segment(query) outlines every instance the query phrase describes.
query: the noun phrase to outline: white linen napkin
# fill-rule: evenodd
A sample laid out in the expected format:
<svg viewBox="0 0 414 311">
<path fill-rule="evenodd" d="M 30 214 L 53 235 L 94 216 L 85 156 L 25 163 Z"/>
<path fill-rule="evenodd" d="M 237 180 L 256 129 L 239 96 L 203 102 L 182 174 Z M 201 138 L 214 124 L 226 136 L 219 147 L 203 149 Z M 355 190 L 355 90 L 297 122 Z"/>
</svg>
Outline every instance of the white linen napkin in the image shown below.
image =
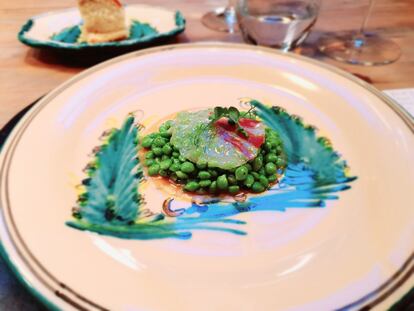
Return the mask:
<svg viewBox="0 0 414 311">
<path fill-rule="evenodd" d="M 407 88 L 403 89 L 395 89 L 385 90 L 383 91 L 384 93 L 392 98 L 414 117 L 414 88 Z"/>
</svg>

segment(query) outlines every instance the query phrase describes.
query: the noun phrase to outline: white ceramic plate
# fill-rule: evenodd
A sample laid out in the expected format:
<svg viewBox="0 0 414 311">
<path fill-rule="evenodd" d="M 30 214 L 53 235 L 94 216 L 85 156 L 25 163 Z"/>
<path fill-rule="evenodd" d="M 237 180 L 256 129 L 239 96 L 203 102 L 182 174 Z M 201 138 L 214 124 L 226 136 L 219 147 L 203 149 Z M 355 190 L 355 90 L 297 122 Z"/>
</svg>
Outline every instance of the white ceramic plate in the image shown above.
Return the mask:
<svg viewBox="0 0 414 311">
<path fill-rule="evenodd" d="M 368 85 L 336 69 L 302 57 L 244 45 L 199 44 L 162 47 L 130 54 L 101 64 L 73 78 L 42 99 L 23 119 L 9 138 L 1 154 L 1 204 L 0 233 L 4 254 L 20 277 L 36 295 L 50 306 L 64 309 L 161 310 L 304 310 L 358 309 L 367 306 L 383 310 L 399 300 L 413 285 L 414 211 L 412 207 L 412 187 L 414 183 L 414 140 L 412 120 L 389 99 Z M 178 111 L 220 105 L 236 105 L 240 97 L 248 97 L 285 108 L 287 112 L 301 116 L 304 123 L 316 126 L 319 134 L 329 138 L 334 148 L 349 165 L 349 174 L 358 178 L 349 183 L 350 189 L 336 193 L 337 200 L 328 200 L 319 208 L 294 208 L 295 204 L 265 211 L 240 213 L 230 218 L 246 224 L 228 223 L 234 228 L 243 230 L 246 234 L 240 235 L 222 231 L 194 230 L 190 239 L 122 239 L 74 229 L 64 224 L 71 219 L 71 208 L 77 204 L 77 186 L 85 176 L 82 171 L 93 148 L 101 144 L 100 135 L 109 128 L 119 127 L 129 112 L 134 112 L 137 120 L 149 130 L 152 124 Z M 147 202 L 145 207 L 157 212 L 167 195 L 149 178 L 139 188 Z"/>
<path fill-rule="evenodd" d="M 22 27 L 18 35 L 19 40 L 23 43 L 33 47 L 50 49 L 59 51 L 76 53 L 78 56 L 87 52 L 93 53 L 96 58 L 97 54 L 112 52 L 124 52 L 130 50 L 148 46 L 152 44 L 160 43 L 179 34 L 185 30 L 185 20 L 182 14 L 178 11 L 171 11 L 163 8 L 140 4 L 125 5 L 125 13 L 127 24 L 130 25 L 135 21 L 149 25 L 157 30 L 157 33 L 152 33 L 147 35 L 136 37 L 133 36 L 125 40 L 92 44 L 84 42 L 80 43 L 76 42 L 66 42 L 55 40 L 51 37 L 67 29 L 81 24 L 82 20 L 78 8 L 72 8 L 54 12 L 50 12 L 33 17 L 26 22 Z"/>
</svg>

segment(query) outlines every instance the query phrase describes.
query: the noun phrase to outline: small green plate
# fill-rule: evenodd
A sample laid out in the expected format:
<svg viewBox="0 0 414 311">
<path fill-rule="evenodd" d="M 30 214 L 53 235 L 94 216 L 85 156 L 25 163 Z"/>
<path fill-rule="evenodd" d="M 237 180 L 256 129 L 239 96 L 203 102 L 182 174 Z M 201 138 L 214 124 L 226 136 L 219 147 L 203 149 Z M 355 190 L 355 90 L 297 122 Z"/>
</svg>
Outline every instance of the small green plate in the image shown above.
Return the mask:
<svg viewBox="0 0 414 311">
<path fill-rule="evenodd" d="M 144 5 L 126 5 L 125 10 L 126 19 L 130 30 L 130 36 L 126 40 L 91 44 L 84 42 L 77 42 L 82 22 L 79 10 L 75 8 L 42 14 L 31 18 L 23 25 L 18 35 L 18 39 L 23 43 L 32 47 L 52 50 L 81 57 L 91 55 L 105 58 L 125 53 L 130 51 L 161 44 L 167 42 L 185 30 L 185 20 L 180 11 L 172 11 L 159 7 Z"/>
</svg>

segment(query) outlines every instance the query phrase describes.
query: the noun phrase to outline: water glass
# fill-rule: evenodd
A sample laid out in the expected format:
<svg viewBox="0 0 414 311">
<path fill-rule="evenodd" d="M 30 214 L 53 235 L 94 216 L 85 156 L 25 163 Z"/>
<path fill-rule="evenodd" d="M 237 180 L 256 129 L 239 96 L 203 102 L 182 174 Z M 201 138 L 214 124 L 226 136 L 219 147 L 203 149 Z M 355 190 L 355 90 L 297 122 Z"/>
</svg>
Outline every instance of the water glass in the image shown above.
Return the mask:
<svg viewBox="0 0 414 311">
<path fill-rule="evenodd" d="M 320 0 L 239 0 L 236 7 L 238 23 L 245 41 L 252 44 L 278 48 L 287 51 L 299 45 L 307 36 L 316 21 L 319 10 Z"/>
</svg>

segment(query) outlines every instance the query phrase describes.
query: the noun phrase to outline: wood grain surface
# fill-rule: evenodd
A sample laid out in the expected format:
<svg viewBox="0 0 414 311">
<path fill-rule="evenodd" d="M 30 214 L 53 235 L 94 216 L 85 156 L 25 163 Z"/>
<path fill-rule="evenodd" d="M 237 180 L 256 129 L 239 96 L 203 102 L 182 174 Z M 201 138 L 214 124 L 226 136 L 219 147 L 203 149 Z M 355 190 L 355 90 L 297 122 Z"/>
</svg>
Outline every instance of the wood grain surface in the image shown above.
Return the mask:
<svg viewBox="0 0 414 311">
<path fill-rule="evenodd" d="M 0 0 L 0 92 L 1 96 L 0 115 L 0 127 L 4 125 L 12 116 L 27 105 L 85 68 L 65 65 L 52 54 L 25 46 L 17 40 L 17 33 L 28 18 L 35 15 L 49 11 L 62 9 L 75 6 L 77 1 L 73 0 Z M 347 65 L 328 59 L 317 52 L 316 48 L 319 38 L 323 35 L 344 30 L 352 30 L 360 27 L 364 13 L 367 7 L 368 0 L 323 0 L 318 20 L 310 35 L 303 46 L 299 48 L 294 52 L 309 56 L 331 64 L 363 77 L 371 82 L 380 89 L 414 87 L 414 0 L 376 0 L 372 15 L 368 24 L 368 30 L 380 33 L 384 36 L 392 39 L 399 44 L 402 50 L 401 58 L 396 62 L 390 65 L 370 67 Z M 201 23 L 201 16 L 207 11 L 226 4 L 226 1 L 212 0 L 199 1 L 193 0 L 148 0 L 139 2 L 182 11 L 187 20 L 187 29 L 173 43 L 207 41 L 242 42 L 240 34 L 229 34 L 212 31 L 204 27 Z M 125 0 L 124 3 L 136 3 L 139 1 L 129 1 Z"/>
</svg>

